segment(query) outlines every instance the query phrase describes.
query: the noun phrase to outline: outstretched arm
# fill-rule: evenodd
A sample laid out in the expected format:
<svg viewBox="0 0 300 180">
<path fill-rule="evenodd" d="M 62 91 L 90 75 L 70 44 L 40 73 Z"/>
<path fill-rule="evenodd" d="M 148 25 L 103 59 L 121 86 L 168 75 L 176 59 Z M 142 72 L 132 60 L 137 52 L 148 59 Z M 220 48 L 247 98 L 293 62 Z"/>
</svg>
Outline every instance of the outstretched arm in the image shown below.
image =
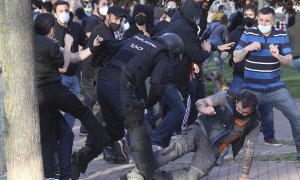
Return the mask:
<svg viewBox="0 0 300 180">
<path fill-rule="evenodd" d="M 242 169 L 242 173 L 239 179 L 242 180 L 247 180 L 249 179 L 249 175 L 253 158 L 254 152 L 254 150 L 255 142 L 259 134 L 261 125 L 261 122 L 259 122 L 259 125 L 247 135 L 247 138 L 245 146 L 245 151 L 243 163 Z"/>
<path fill-rule="evenodd" d="M 100 46 L 100 44 L 103 40 L 103 38 L 98 35 L 94 40 L 93 42 L 93 46 L 92 48 L 88 48 L 81 51 L 75 53 L 71 53 L 71 61 L 69 62 L 73 63 L 77 63 L 86 59 L 91 55 L 92 55 L 93 48 L 96 48 Z"/>
</svg>

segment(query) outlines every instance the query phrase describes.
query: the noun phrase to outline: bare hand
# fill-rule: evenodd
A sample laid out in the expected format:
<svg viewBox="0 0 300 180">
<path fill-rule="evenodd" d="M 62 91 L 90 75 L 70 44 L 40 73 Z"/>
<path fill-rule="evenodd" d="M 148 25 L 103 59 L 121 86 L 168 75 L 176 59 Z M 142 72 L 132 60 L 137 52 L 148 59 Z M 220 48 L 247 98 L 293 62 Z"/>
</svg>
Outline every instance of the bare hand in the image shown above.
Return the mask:
<svg viewBox="0 0 300 180">
<path fill-rule="evenodd" d="M 206 107 L 202 109 L 200 109 L 200 113 L 204 115 L 215 115 L 216 113 L 215 109 L 212 107 Z"/>
<path fill-rule="evenodd" d="M 209 52 L 211 51 L 211 44 L 206 40 L 204 40 L 201 44 L 202 51 L 203 50 Z"/>
<path fill-rule="evenodd" d="M 271 44 L 269 47 L 270 52 L 272 55 L 274 57 L 278 59 L 280 55 L 279 52 L 278 45 Z"/>
<path fill-rule="evenodd" d="M 70 34 L 66 34 L 64 38 L 65 46 L 67 45 L 72 46 L 74 39 L 73 38 Z"/>
<path fill-rule="evenodd" d="M 246 175 L 242 174 L 239 178 L 239 180 L 250 180 L 249 175 Z"/>
<path fill-rule="evenodd" d="M 235 44 L 235 42 L 230 42 L 232 43 L 228 43 L 221 45 L 219 45 L 218 48 L 219 51 L 223 51 L 231 49 Z"/>
<path fill-rule="evenodd" d="M 257 51 L 261 50 L 261 44 L 258 42 L 254 42 L 244 48 L 247 50 L 248 51 Z"/>
<path fill-rule="evenodd" d="M 93 42 L 93 46 L 99 46 L 103 40 L 103 38 L 98 35 L 97 36 L 94 40 Z"/>
<path fill-rule="evenodd" d="M 193 72 L 195 73 L 199 73 L 200 71 L 199 66 L 197 64 L 193 63 Z"/>
<path fill-rule="evenodd" d="M 229 53 L 227 52 L 222 52 L 221 55 L 221 59 L 224 59 L 228 57 Z"/>
</svg>

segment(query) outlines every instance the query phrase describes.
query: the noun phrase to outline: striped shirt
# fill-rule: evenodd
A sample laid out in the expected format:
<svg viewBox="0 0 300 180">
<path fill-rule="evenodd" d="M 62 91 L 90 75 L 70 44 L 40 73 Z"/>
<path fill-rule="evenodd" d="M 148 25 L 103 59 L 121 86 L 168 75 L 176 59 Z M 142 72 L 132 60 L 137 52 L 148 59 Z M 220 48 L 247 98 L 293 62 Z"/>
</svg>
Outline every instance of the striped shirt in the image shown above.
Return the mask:
<svg viewBox="0 0 300 180">
<path fill-rule="evenodd" d="M 253 28 L 251 29 L 246 29 L 243 34 L 238 45 L 237 44 L 236 50 L 241 50 L 248 45 L 254 42 L 258 42 L 261 43 L 261 50 L 257 51 L 253 51 L 249 52 L 245 58 L 244 83 L 244 88 L 255 91 L 266 92 L 270 92 L 281 88 L 285 86 L 283 81 L 281 79 L 281 72 L 280 74 L 281 65 L 279 61 L 273 56 L 269 50 L 269 46 L 272 44 L 277 45 L 279 50 L 279 53 L 284 56 L 292 53 L 290 46 L 290 42 L 286 32 L 280 30 L 276 30 L 273 28 L 271 33 L 267 38 L 260 32 L 258 28 Z"/>
</svg>

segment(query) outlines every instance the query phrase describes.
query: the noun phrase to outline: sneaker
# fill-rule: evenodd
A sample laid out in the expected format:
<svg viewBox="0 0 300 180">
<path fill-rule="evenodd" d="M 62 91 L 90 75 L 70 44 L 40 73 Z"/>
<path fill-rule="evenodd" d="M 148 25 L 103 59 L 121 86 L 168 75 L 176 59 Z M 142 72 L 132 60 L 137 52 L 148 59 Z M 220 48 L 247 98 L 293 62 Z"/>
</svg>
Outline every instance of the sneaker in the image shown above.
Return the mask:
<svg viewBox="0 0 300 180">
<path fill-rule="evenodd" d="M 103 158 L 107 163 L 112 164 L 116 163 L 117 161 L 117 153 L 114 148 L 110 147 L 107 147 L 103 149 Z"/>
<path fill-rule="evenodd" d="M 144 177 L 140 174 L 136 172 L 132 171 L 133 172 L 129 172 L 127 175 L 127 180 L 144 180 Z"/>
<path fill-rule="evenodd" d="M 283 144 L 279 143 L 276 139 L 269 139 L 265 141 L 265 145 L 277 146 L 281 146 Z"/>
<path fill-rule="evenodd" d="M 152 145 L 152 149 L 153 153 L 162 149 L 162 147 L 158 145 Z"/>
<path fill-rule="evenodd" d="M 118 152 L 119 155 L 123 156 L 123 158 L 125 158 L 127 164 L 129 163 L 129 159 L 127 150 L 125 146 L 126 141 L 125 140 L 124 138 L 120 140 L 115 142 L 114 144 L 117 152 Z"/>
</svg>

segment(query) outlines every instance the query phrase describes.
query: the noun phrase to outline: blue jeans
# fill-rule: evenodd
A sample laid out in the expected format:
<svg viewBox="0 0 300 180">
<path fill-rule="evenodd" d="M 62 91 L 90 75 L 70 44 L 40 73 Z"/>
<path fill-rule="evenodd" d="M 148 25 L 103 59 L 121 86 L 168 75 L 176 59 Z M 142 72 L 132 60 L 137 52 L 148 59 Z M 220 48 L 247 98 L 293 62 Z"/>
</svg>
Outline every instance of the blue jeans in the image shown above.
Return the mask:
<svg viewBox="0 0 300 180">
<path fill-rule="evenodd" d="M 299 111 L 293 98 L 289 92 L 286 88 L 280 88 L 280 89 L 270 92 L 259 92 L 251 91 L 256 94 L 257 98 L 258 98 L 259 104 L 271 104 L 276 108 L 282 112 L 284 116 L 288 119 L 291 125 L 292 133 L 296 147 L 298 153 L 300 156 L 300 111 Z"/>
<path fill-rule="evenodd" d="M 297 71 L 298 70 L 300 73 L 300 58 L 296 59 L 293 60 L 293 65 Z"/>
<path fill-rule="evenodd" d="M 162 97 L 163 102 L 168 105 L 169 109 L 165 117 L 161 122 L 152 132 L 151 139 L 152 143 L 158 145 L 166 146 L 170 143 L 171 136 L 175 129 L 181 125 L 185 112 L 185 106 L 182 98 L 178 90 L 174 84 L 170 83 L 166 85 L 163 96 Z"/>
<path fill-rule="evenodd" d="M 63 85 L 67 87 L 79 98 L 80 94 L 80 85 L 79 80 L 77 74 L 76 74 L 72 76 L 68 76 L 61 74 L 61 80 Z M 75 123 L 75 119 L 71 114 L 65 113 L 64 116 L 68 124 L 71 128 L 72 129 Z"/>
<path fill-rule="evenodd" d="M 229 90 L 234 91 L 232 92 L 239 93 L 243 88 L 243 84 L 244 80 L 243 82 L 243 77 L 234 75 L 232 80 L 230 84 Z"/>
</svg>

